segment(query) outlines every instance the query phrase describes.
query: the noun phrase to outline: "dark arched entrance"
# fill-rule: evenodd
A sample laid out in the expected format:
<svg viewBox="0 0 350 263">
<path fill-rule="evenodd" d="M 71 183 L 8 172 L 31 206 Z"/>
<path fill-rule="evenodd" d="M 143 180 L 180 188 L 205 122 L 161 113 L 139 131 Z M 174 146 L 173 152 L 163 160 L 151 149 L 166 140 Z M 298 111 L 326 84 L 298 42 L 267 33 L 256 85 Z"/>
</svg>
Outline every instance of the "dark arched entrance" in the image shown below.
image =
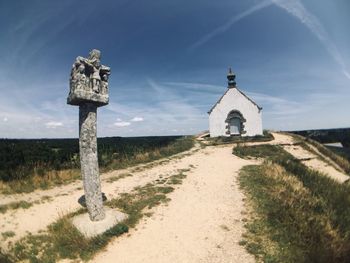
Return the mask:
<svg viewBox="0 0 350 263">
<path fill-rule="evenodd" d="M 239 136 L 245 133 L 244 126 L 244 122 L 245 124 L 246 120 L 241 113 L 237 110 L 232 110 L 228 115 L 225 121 L 226 123 L 226 134 L 232 136 Z"/>
</svg>

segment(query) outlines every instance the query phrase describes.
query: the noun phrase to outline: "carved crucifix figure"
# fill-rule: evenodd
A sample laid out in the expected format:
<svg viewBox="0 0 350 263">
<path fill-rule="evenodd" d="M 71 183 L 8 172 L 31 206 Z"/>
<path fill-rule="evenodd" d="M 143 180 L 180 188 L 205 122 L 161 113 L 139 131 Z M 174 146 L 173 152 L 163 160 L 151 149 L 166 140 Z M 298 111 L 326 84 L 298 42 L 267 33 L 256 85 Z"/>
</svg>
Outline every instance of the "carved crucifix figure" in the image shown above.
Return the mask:
<svg viewBox="0 0 350 263">
<path fill-rule="evenodd" d="M 105 212 L 103 208 L 101 188 L 99 173 L 97 150 L 97 107 L 107 105 L 109 101 L 108 90 L 108 77 L 110 74 L 110 68 L 100 64 L 100 58 L 101 54 L 99 50 L 94 49 L 90 53 L 89 58 L 77 57 L 72 67 L 70 82 L 70 92 L 67 99 L 67 103 L 71 105 L 75 105 L 79 106 L 79 142 L 81 170 L 85 194 L 85 199 L 90 219 L 93 221 L 99 221 L 105 219 Z"/>
</svg>

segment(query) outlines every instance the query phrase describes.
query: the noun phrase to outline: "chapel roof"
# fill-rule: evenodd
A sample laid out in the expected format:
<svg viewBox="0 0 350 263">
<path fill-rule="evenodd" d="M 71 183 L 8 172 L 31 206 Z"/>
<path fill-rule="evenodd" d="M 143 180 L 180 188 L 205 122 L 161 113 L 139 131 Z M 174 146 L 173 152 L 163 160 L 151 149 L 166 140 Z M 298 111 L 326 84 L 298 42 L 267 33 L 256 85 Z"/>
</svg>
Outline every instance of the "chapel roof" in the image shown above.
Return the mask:
<svg viewBox="0 0 350 263">
<path fill-rule="evenodd" d="M 228 82 L 228 87 L 224 94 L 220 97 L 220 98 L 213 106 L 208 112 L 209 115 L 214 109 L 221 101 L 226 94 L 232 89 L 235 89 L 240 93 L 252 103 L 257 107 L 259 111 L 263 109 L 262 108 L 239 89 L 238 88 L 236 85 L 235 79 L 235 75 L 230 68 L 227 76 Z"/>
</svg>

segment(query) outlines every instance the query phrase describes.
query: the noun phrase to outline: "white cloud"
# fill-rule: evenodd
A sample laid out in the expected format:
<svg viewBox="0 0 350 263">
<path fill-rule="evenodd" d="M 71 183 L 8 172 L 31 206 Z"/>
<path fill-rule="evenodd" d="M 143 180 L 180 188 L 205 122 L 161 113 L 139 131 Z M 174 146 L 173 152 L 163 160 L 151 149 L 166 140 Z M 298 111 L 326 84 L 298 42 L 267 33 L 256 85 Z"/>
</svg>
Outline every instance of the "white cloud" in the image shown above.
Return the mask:
<svg viewBox="0 0 350 263">
<path fill-rule="evenodd" d="M 114 125 L 114 126 L 121 127 L 125 127 L 131 125 L 131 123 L 130 122 L 120 121 L 119 122 L 115 122 Z"/>
<path fill-rule="evenodd" d="M 63 123 L 61 122 L 50 121 L 50 122 L 45 123 L 46 128 L 52 129 L 56 129 L 55 128 L 63 126 Z"/>
<path fill-rule="evenodd" d="M 135 117 L 129 121 L 134 122 L 141 122 L 145 120 L 141 117 Z"/>
<path fill-rule="evenodd" d="M 3 119 L 4 122 L 7 122 L 8 120 L 7 116 L 6 118 L 5 116 Z"/>
</svg>

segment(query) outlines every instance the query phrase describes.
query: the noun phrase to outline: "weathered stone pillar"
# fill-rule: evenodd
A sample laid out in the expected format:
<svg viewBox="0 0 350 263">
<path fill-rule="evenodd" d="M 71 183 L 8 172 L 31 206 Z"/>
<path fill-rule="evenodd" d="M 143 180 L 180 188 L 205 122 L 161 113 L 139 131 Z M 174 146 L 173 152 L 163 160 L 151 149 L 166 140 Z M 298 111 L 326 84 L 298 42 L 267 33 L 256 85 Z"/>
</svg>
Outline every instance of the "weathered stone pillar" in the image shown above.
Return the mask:
<svg viewBox="0 0 350 263">
<path fill-rule="evenodd" d="M 81 170 L 85 195 L 85 201 L 91 221 L 102 221 L 105 217 L 105 212 L 103 208 L 103 203 L 99 173 L 97 149 L 97 107 L 105 106 L 109 103 L 108 86 L 108 77 L 110 74 L 110 68 L 100 64 L 100 51 L 94 49 L 90 53 L 88 58 L 81 57 L 77 57 L 72 67 L 70 81 L 70 91 L 66 102 L 71 105 L 79 106 L 79 138 L 80 156 Z"/>
<path fill-rule="evenodd" d="M 88 210 L 90 219 L 93 221 L 98 221 L 104 219 L 105 215 L 103 204 L 100 181 L 97 151 L 97 106 L 91 103 L 86 103 L 79 106 L 79 140 L 80 154 L 81 172 L 82 174 L 86 205 Z"/>
</svg>

